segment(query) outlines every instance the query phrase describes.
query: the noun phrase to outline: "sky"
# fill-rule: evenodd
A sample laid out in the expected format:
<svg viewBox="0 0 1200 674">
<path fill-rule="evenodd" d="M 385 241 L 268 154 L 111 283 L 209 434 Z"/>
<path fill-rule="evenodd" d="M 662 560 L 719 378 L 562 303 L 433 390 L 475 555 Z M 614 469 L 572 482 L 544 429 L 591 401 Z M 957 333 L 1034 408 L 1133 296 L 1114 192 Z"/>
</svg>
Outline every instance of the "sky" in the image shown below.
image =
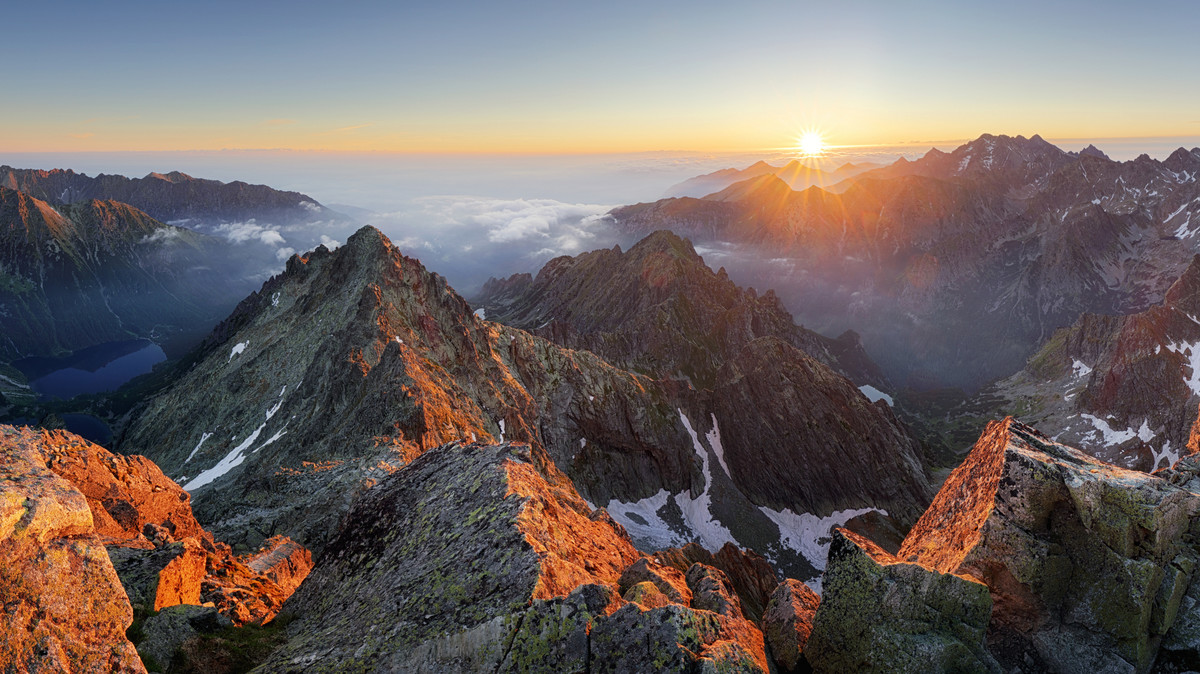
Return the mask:
<svg viewBox="0 0 1200 674">
<path fill-rule="evenodd" d="M 442 154 L 555 154 L 673 152 L 766 152 L 790 147 L 802 130 L 816 128 L 834 145 L 944 144 L 990 132 L 1062 138 L 1200 137 L 1200 72 L 1195 67 L 1194 37 L 1200 29 L 1200 2 L 978 2 L 973 0 L 888 2 L 479 2 L 65 2 L 48 0 L 5 7 L 5 97 L 0 109 L 0 153 L 271 149 Z"/>
</svg>

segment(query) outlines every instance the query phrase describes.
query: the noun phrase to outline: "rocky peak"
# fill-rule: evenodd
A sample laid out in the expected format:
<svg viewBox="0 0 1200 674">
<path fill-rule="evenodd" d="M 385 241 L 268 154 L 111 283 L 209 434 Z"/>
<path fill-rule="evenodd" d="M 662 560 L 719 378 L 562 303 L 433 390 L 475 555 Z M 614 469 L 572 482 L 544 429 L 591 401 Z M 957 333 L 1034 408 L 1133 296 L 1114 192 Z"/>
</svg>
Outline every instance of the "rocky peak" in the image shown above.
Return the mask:
<svg viewBox="0 0 1200 674">
<path fill-rule="evenodd" d="M 1090 144 L 1078 152 L 1080 157 L 1092 157 L 1106 160 L 1110 160 L 1107 154 L 1096 147 L 1092 144 Z"/>
<path fill-rule="evenodd" d="M 1177 149 L 1163 162 L 1163 166 L 1169 170 L 1179 173 L 1184 171 L 1193 172 L 1200 168 L 1200 148 L 1194 148 L 1190 151 L 1181 147 Z"/>
</svg>

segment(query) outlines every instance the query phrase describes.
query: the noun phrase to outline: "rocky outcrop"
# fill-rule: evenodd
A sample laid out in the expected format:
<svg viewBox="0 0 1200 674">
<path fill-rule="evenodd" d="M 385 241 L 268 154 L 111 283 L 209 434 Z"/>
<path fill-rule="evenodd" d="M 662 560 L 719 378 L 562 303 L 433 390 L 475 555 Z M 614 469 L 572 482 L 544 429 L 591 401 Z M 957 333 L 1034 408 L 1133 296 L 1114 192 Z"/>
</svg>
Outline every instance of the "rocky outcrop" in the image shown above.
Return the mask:
<svg viewBox="0 0 1200 674">
<path fill-rule="evenodd" d="M 1165 637 L 1177 623 L 1199 554 L 1194 544 L 1200 495 L 1162 478 L 1105 464 L 1077 450 L 1055 443 L 1035 430 L 1011 419 L 991 423 L 962 466 L 955 470 L 902 545 L 896 558 L 926 573 L 957 574 L 985 584 L 995 604 L 987 634 L 990 649 L 1007 669 L 1018 666 L 1065 672 L 1148 671 Z M 1186 485 L 1193 478 L 1180 471 L 1169 476 Z M 834 595 L 824 594 L 822 611 Z"/>
<path fill-rule="evenodd" d="M 653 559 L 682 573 L 686 573 L 696 563 L 721 570 L 730 580 L 739 598 L 743 613 L 752 621 L 759 621 L 779 582 L 778 573 L 763 556 L 752 551 L 741 549 L 731 543 L 727 543 L 714 553 L 695 543 L 690 543 L 680 548 L 670 548 L 653 553 Z"/>
<path fill-rule="evenodd" d="M 803 655 L 816 672 L 899 672 L 915 671 L 1000 672 L 1000 668 L 983 645 L 993 604 L 987 586 L 976 580 L 902 561 L 848 530 L 838 529 L 835 533 L 823 582 L 823 593 Z"/>
<path fill-rule="evenodd" d="M 747 620 L 683 605 L 681 592 L 657 607 L 622 600 L 616 589 L 623 584 L 673 590 L 670 569 L 659 568 L 635 551 L 627 535 L 600 511 L 592 511 L 542 452 L 522 445 L 449 445 L 426 452 L 361 497 L 324 553 L 325 557 L 286 607 L 297 616 L 287 644 L 273 655 L 262 671 L 351 671 L 377 669 L 416 671 L 576 671 L 585 668 L 627 672 L 714 666 L 733 671 L 766 671 L 768 666 L 760 632 Z"/>
<path fill-rule="evenodd" d="M 151 549 L 155 539 L 165 536 L 173 540 L 201 537 L 205 531 L 192 515 L 190 496 L 148 459 L 143 456 L 125 456 L 114 454 L 69 432 L 51 431 L 42 434 L 38 442 L 48 468 L 71 483 L 84 494 L 92 511 L 97 532 L 106 545 Z"/>
<path fill-rule="evenodd" d="M 4 629 L 0 631 L 0 663 L 7 672 L 145 672 L 141 662 L 124 632 L 133 621 L 132 610 L 103 545 L 94 530 L 91 510 L 83 495 L 68 482 L 47 469 L 34 435 L 0 426 L 0 462 L 4 479 L 0 481 L 0 602 L 3 606 Z"/>
<path fill-rule="evenodd" d="M 480 319 L 443 279 L 402 254 L 377 230 L 365 227 L 334 252 L 323 248 L 289 261 L 288 269 L 246 300 L 191 357 L 194 364 L 179 381 L 152 400 L 131 423 L 119 446 L 126 453 L 145 452 L 192 493 L 197 517 L 225 540 L 254 548 L 275 533 L 290 536 L 320 555 L 354 498 L 428 449 L 450 442 L 526 441 L 549 457 L 591 504 L 605 507 L 644 552 L 696 542 L 713 551 L 730 542 L 759 552 L 784 572 L 808 581 L 818 575 L 828 528 L 871 509 L 883 511 L 907 527 L 931 496 L 914 445 L 887 409 L 869 401 L 852 384 L 790 344 L 772 336 L 751 341 L 719 370 L 730 378 L 718 392 L 624 370 L 587 351 L 572 350 L 517 329 Z M 750 410 L 776 427 L 764 443 L 753 440 L 760 430 L 739 420 Z M 833 463 L 854 465 L 854 471 L 823 471 L 821 480 L 799 468 Z M 772 368 L 775 387 L 757 386 L 748 379 Z M 798 401 L 816 412 L 795 414 Z"/>
<path fill-rule="evenodd" d="M 773 592 L 761 620 L 765 639 L 775 663 L 784 672 L 795 672 L 804 661 L 802 655 L 812 631 L 813 620 L 821 598 L 804 584 L 794 579 L 785 579 Z"/>
<path fill-rule="evenodd" d="M 311 553 L 287 537 L 273 537 L 258 551 L 242 556 L 234 555 L 229 545 L 218 542 L 196 522 L 190 507 L 190 496 L 143 456 L 119 456 L 65 431 L 39 431 L 0 426 L 8 431 L 7 439 L 25 446 L 41 465 L 63 478 L 85 496 L 102 543 L 108 546 L 110 558 L 135 610 L 148 614 L 173 605 L 211 603 L 238 625 L 268 623 L 312 568 Z"/>
</svg>

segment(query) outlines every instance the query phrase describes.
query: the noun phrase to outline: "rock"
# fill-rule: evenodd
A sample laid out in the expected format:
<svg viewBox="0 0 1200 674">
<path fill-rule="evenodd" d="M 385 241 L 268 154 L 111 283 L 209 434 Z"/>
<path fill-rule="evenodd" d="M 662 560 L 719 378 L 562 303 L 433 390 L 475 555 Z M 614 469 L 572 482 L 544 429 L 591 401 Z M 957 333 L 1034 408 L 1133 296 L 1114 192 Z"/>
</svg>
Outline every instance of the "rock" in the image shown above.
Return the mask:
<svg viewBox="0 0 1200 674">
<path fill-rule="evenodd" d="M 109 549 L 109 556 L 133 607 L 146 612 L 155 612 L 167 607 L 182 604 L 199 605 L 201 601 L 201 588 L 206 572 L 207 555 L 195 538 L 154 549 L 126 548 L 114 546 Z"/>
<path fill-rule="evenodd" d="M 796 671 L 802 661 L 802 655 L 812 630 L 814 618 L 821 598 L 803 583 L 794 579 L 785 579 L 774 591 L 762 617 L 762 628 L 766 642 L 777 665 L 785 672 Z"/>
<path fill-rule="evenodd" d="M 1106 464 L 1072 448 L 1055 443 L 1033 429 L 1010 418 L 990 424 L 963 464 L 949 477 L 931 506 L 909 533 L 897 557 L 945 573 L 963 574 L 987 584 L 995 603 L 988 637 L 993 652 L 1008 669 L 1031 661 L 1054 671 L 1115 670 L 1145 672 L 1152 665 L 1162 636 L 1172 630 L 1200 555 L 1194 544 L 1200 495 L 1172 485 L 1168 480 Z"/>
<path fill-rule="evenodd" d="M 686 575 L 687 583 L 692 592 L 693 598 L 691 604 L 693 608 L 708 611 L 736 619 L 744 619 L 740 601 L 727 575 L 718 569 L 697 563 L 692 565 Z"/>
<path fill-rule="evenodd" d="M 764 673 L 768 666 L 760 632 L 749 622 L 672 603 L 662 588 L 681 597 L 679 572 L 647 561 L 634 550 L 625 532 L 605 517 L 596 517 L 554 465 L 533 448 L 510 444 L 494 446 L 449 444 L 426 452 L 368 492 L 354 506 L 311 575 L 286 606 L 298 619 L 289 628 L 290 639 L 262 668 L 266 672 L 335 667 L 428 672 L 447 671 L 654 671 L 675 662 L 698 667 L 706 661 Z M 620 584 L 632 601 L 625 602 L 616 591 Z"/>
<path fill-rule="evenodd" d="M 268 623 L 312 568 L 311 553 L 290 539 L 280 536 L 270 538 L 261 550 L 238 559 L 227 544 L 219 543 L 198 524 L 191 511 L 189 495 L 143 456 L 118 456 L 71 433 L 56 431 L 15 431 L 43 465 L 70 482 L 83 493 L 133 607 L 147 613 L 178 604 L 215 603 L 219 610 L 239 625 Z"/>
<path fill-rule="evenodd" d="M 779 582 L 779 577 L 770 563 L 761 555 L 749 550 L 743 550 L 730 543 L 726 543 L 714 554 L 694 543 L 690 543 L 680 548 L 671 548 L 653 553 L 653 558 L 684 573 L 695 563 L 700 563 L 723 571 L 729 578 L 740 600 L 742 610 L 748 620 L 757 622 L 762 616 L 765 608 Z"/>
<path fill-rule="evenodd" d="M 85 497 L 65 480 L 46 469 L 39 448 L 40 433 L 0 425 L 0 526 L 0 602 L 4 627 L 0 632 L 0 662 L 6 671 L 23 672 L 49 671 L 142 672 L 146 671 L 125 634 L 133 619 L 132 609 L 110 560 L 92 525 L 92 515 Z"/>
<path fill-rule="evenodd" d="M 168 541 L 201 536 L 205 533 L 192 514 L 189 495 L 148 459 L 142 456 L 120 456 L 64 430 L 42 434 L 41 446 L 48 468 L 70 482 L 84 494 L 93 512 L 97 531 L 106 544 L 150 548 L 154 545 L 144 534 L 147 526 L 169 533 Z"/>
<path fill-rule="evenodd" d="M 178 605 L 165 608 L 145 620 L 142 627 L 143 636 L 137 650 L 144 661 L 156 663 L 161 667 L 167 667 L 186 642 L 202 633 L 209 633 L 234 624 L 228 618 L 222 615 L 213 607 L 185 605 Z"/>
<path fill-rule="evenodd" d="M 986 586 L 976 580 L 934 570 L 900 560 L 865 539 L 845 529 L 837 529 L 834 536 L 823 581 L 823 592 L 803 655 L 816 672 L 896 672 L 923 671 L 998 672 L 1002 671 L 983 645 L 993 602 Z"/>
<path fill-rule="evenodd" d="M 692 604 L 693 595 L 684 575 L 677 569 L 662 565 L 649 558 L 641 558 L 624 570 L 619 579 L 619 587 L 623 595 L 635 585 L 648 582 L 657 588 L 670 602 L 687 606 Z"/>
</svg>

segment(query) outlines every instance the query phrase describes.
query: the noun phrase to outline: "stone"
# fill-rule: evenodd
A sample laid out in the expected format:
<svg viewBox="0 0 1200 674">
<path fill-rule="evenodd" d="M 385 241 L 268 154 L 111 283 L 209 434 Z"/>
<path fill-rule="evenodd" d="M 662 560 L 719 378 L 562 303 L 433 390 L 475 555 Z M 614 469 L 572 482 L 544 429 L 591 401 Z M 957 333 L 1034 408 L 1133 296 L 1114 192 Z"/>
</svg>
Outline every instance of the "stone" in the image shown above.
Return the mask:
<svg viewBox="0 0 1200 674">
<path fill-rule="evenodd" d="M 650 558 L 641 558 L 624 570 L 619 579 L 619 588 L 623 594 L 635 585 L 646 582 L 652 583 L 670 602 L 687 606 L 692 604 L 692 592 L 683 573 L 674 568 L 662 565 Z"/>
<path fill-rule="evenodd" d="M 740 601 L 727 575 L 720 570 L 697 562 L 690 567 L 686 575 L 686 580 L 693 596 L 691 606 L 697 609 L 709 611 L 732 618 L 744 619 Z"/>
<path fill-rule="evenodd" d="M 0 553 L 0 619 L 5 627 L 0 632 L 0 662 L 7 671 L 22 672 L 54 671 L 138 673 L 146 671 L 125 634 L 133 619 L 132 609 L 104 547 L 95 532 L 87 499 L 68 482 L 47 469 L 39 451 L 40 433 L 0 425 Z"/>
<path fill-rule="evenodd" d="M 762 627 L 765 640 L 778 667 L 785 672 L 796 671 L 802 661 L 802 655 L 812 630 L 814 617 L 820 603 L 820 597 L 805 584 L 795 579 L 785 579 L 774 591 L 762 617 Z"/>
<path fill-rule="evenodd" d="M 219 613 L 215 607 L 207 606 L 178 605 L 165 608 L 159 612 L 146 618 L 142 627 L 143 636 L 138 646 L 138 651 L 143 660 L 155 663 L 161 667 L 167 667 L 180 651 L 186 642 L 200 634 L 213 632 L 233 625 L 232 621 Z"/>
<path fill-rule="evenodd" d="M 746 618 L 752 621 L 759 621 L 780 579 L 776 571 L 763 556 L 751 550 L 744 550 L 731 543 L 726 543 L 715 554 L 692 542 L 680 548 L 671 548 L 654 552 L 653 559 L 684 573 L 695 563 L 700 563 L 723 571 L 729 578 L 740 600 L 742 610 Z"/>
<path fill-rule="evenodd" d="M 840 528 L 835 531 L 823 580 L 823 592 L 803 654 L 816 672 L 900 672 L 918 671 L 1001 672 L 999 666 L 985 648 L 985 636 L 993 603 L 987 587 L 979 581 L 905 562 L 852 532 Z"/>
</svg>

